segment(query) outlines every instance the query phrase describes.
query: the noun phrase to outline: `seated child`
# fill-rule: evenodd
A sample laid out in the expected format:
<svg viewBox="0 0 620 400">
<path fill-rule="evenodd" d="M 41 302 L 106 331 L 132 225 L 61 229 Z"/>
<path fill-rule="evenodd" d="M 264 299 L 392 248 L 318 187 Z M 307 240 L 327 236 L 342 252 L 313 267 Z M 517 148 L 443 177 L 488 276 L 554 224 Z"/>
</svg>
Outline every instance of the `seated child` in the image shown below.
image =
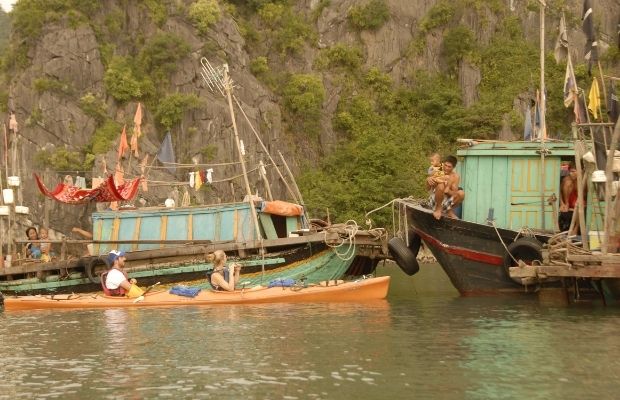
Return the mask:
<svg viewBox="0 0 620 400">
<path fill-rule="evenodd" d="M 26 243 L 26 257 L 29 258 L 39 259 L 41 256 L 41 252 L 39 243 Z M 37 229 L 34 227 L 30 227 L 26 229 L 26 234 L 29 240 L 39 240 Z"/>
<path fill-rule="evenodd" d="M 41 257 L 40 257 L 42 261 L 47 262 L 51 261 L 51 258 L 53 254 L 51 251 L 51 243 L 47 242 L 41 242 L 40 245 Z M 39 235 L 40 233 L 40 240 L 44 240 L 48 239 L 48 230 L 45 228 L 40 228 Z"/>
<path fill-rule="evenodd" d="M 444 176 L 445 175 L 443 171 L 441 159 L 439 153 L 434 153 L 429 157 L 430 165 L 427 173 L 430 178 L 440 178 Z"/>
</svg>

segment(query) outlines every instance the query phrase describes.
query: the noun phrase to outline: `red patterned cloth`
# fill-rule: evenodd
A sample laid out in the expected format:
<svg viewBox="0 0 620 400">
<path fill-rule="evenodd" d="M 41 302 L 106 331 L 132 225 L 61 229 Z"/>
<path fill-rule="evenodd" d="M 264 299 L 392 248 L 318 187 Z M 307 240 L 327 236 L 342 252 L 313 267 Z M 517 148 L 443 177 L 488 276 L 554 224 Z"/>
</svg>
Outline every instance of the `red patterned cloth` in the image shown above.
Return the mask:
<svg viewBox="0 0 620 400">
<path fill-rule="evenodd" d="M 58 184 L 55 189 L 51 191 L 46 187 L 37 174 L 33 174 L 40 191 L 45 195 L 60 202 L 68 204 L 83 204 L 91 201 L 100 202 L 126 201 L 134 198 L 137 192 L 141 178 L 138 178 L 125 182 L 117 187 L 114 182 L 114 176 L 110 175 L 100 186 L 94 189 L 82 189 L 78 187 L 66 185 L 63 183 Z"/>
</svg>

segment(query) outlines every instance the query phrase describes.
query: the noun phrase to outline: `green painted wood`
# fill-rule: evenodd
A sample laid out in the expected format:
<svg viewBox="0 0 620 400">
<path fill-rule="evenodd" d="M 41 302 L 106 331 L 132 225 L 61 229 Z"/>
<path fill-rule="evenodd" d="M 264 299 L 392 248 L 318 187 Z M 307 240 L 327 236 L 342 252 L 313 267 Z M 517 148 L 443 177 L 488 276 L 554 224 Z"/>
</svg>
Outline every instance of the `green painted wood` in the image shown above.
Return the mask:
<svg viewBox="0 0 620 400">
<path fill-rule="evenodd" d="M 133 217 L 125 218 L 120 220 L 120 225 L 118 235 L 118 240 L 132 240 L 134 237 L 136 225 L 136 219 L 138 218 L 131 216 Z M 120 244 L 114 246 L 117 248 L 126 251 L 132 251 L 132 244 Z"/>
<path fill-rule="evenodd" d="M 508 143 L 482 143 L 469 148 L 459 150 L 458 155 L 462 157 L 459 170 L 466 197 L 463 206 L 463 219 L 479 223 L 486 223 L 489 208 L 493 208 L 496 226 L 518 230 L 523 227 L 553 229 L 555 225 L 553 207 L 545 202 L 543 211 L 541 206 L 541 175 L 540 144 L 529 142 L 510 142 Z M 544 145 L 552 152 L 545 159 L 544 199 L 548 198 L 554 193 L 558 199 L 560 194 L 560 168 L 561 158 L 574 156 L 573 143 L 559 142 Z"/>
<path fill-rule="evenodd" d="M 477 195 L 478 191 L 478 163 L 479 157 L 466 157 L 460 164 L 456 164 L 459 169 L 458 172 L 461 176 L 461 185 L 464 189 L 465 197 L 462 207 L 462 219 L 469 221 L 476 221 L 476 217 L 478 205 Z"/>
<path fill-rule="evenodd" d="M 217 240 L 216 229 L 216 220 L 218 214 L 212 213 L 197 213 L 193 215 L 193 223 L 192 227 L 193 231 L 193 238 L 214 238 L 211 240 Z"/>
<path fill-rule="evenodd" d="M 297 217 L 286 217 L 287 236 L 292 232 L 301 229 L 300 222 L 301 222 L 299 218 Z"/>
<path fill-rule="evenodd" d="M 160 215 L 156 216 L 146 215 L 141 218 L 139 238 L 141 240 L 159 240 L 162 224 L 162 220 Z M 139 250 L 146 250 L 160 248 L 159 244 L 140 244 L 138 247 Z"/>
<path fill-rule="evenodd" d="M 263 284 L 267 284 L 274 279 L 293 279 L 298 280 L 306 277 L 306 283 L 316 283 L 327 280 L 333 280 L 341 278 L 350 266 L 354 257 L 344 260 L 339 257 L 333 250 L 329 249 L 316 254 L 308 259 L 297 263 L 292 267 L 285 267 L 280 271 L 267 272 L 263 275 L 259 273 L 251 277 L 241 275 L 240 284 L 248 287 Z M 64 287 L 91 284 L 88 278 L 76 279 L 58 280 L 51 282 L 27 283 L 20 285 L 7 285 L 0 282 L 0 291 L 23 292 L 34 290 L 47 290 L 52 291 Z M 138 278 L 171 275 L 182 273 L 200 272 L 212 269 L 212 263 L 197 263 L 189 265 L 152 270 L 140 271 L 129 273 L 129 277 Z M 268 258 L 264 260 L 252 260 L 242 261 L 241 265 L 269 265 L 283 263 L 285 259 L 279 258 Z"/>
<path fill-rule="evenodd" d="M 169 214 L 167 224 L 166 240 L 184 240 L 188 239 L 188 231 L 189 217 L 190 213 L 185 213 L 183 214 Z"/>
<path fill-rule="evenodd" d="M 258 214 L 261 226 L 267 239 L 276 239 L 278 238 L 273 221 L 270 214 L 260 213 Z"/>
</svg>

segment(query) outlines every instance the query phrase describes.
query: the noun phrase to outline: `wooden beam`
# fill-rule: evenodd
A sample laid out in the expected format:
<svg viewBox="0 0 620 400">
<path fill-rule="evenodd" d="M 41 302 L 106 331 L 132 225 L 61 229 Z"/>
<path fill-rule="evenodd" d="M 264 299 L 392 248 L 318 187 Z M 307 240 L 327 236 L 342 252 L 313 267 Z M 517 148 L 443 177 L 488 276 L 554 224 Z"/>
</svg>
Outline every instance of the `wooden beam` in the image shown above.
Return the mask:
<svg viewBox="0 0 620 400">
<path fill-rule="evenodd" d="M 509 268 L 510 278 L 518 278 L 537 277 L 542 279 L 556 277 L 569 277 L 592 278 L 620 278 L 620 264 L 609 264 L 611 265 L 591 266 L 575 266 L 569 267 L 563 266 L 547 265 L 535 266 L 515 267 Z"/>
</svg>

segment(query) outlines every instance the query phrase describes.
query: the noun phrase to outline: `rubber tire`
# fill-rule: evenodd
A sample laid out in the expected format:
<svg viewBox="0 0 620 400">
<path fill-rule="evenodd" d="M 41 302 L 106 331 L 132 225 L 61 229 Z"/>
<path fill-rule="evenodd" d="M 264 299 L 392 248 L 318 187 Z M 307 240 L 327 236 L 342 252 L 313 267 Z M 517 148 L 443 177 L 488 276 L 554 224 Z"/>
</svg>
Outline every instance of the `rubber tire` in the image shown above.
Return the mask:
<svg viewBox="0 0 620 400">
<path fill-rule="evenodd" d="M 403 272 L 410 276 L 415 275 L 419 270 L 419 265 L 416 258 L 417 255 L 409 248 L 403 240 L 397 237 L 393 237 L 388 243 L 388 247 L 392 256 L 396 262 Z"/>
<path fill-rule="evenodd" d="M 508 251 L 504 257 L 504 269 L 507 276 L 510 276 L 508 268 L 516 266 L 512 258 L 513 257 L 518 260 L 521 260 L 527 264 L 531 264 L 534 260 L 542 261 L 542 243 L 534 238 L 523 237 L 517 240 L 507 246 Z"/>
<path fill-rule="evenodd" d="M 416 258 L 417 260 L 417 256 L 419 252 L 421 245 L 421 237 L 416 233 L 410 230 L 409 235 L 409 240 L 410 242 L 408 247 L 412 252 Z"/>
<path fill-rule="evenodd" d="M 85 271 L 88 278 L 91 282 L 97 284 L 101 284 L 101 280 L 100 275 L 95 274 L 95 268 L 100 265 L 107 265 L 105 262 L 97 257 L 93 257 L 88 263 L 85 268 Z"/>
</svg>

